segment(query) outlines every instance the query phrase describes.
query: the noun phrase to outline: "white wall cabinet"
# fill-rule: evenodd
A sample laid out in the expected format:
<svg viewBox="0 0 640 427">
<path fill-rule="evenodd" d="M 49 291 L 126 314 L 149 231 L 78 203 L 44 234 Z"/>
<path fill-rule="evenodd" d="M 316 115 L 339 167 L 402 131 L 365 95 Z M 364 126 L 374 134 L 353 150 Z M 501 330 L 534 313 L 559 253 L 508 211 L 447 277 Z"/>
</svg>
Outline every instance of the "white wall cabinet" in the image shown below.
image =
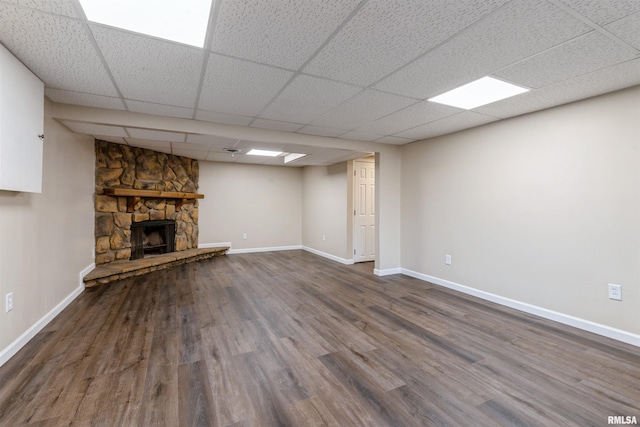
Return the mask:
<svg viewBox="0 0 640 427">
<path fill-rule="evenodd" d="M 44 120 L 44 84 L 4 47 L 0 44 L 0 190 L 42 193 L 43 140 L 39 136 L 43 134 Z"/>
</svg>

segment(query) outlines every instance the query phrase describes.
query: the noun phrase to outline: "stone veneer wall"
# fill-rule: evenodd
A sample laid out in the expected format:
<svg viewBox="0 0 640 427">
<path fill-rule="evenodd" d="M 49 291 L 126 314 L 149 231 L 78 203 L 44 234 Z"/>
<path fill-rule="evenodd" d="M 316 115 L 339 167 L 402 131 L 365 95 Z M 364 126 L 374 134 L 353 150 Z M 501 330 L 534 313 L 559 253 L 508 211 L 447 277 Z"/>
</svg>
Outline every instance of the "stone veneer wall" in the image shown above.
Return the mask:
<svg viewBox="0 0 640 427">
<path fill-rule="evenodd" d="M 145 149 L 95 140 L 96 160 L 96 175 L 95 222 L 96 254 L 95 263 L 99 265 L 122 259 L 129 259 L 131 255 L 131 224 L 135 222 L 170 219 L 176 222 L 175 250 L 180 251 L 198 247 L 198 201 L 194 199 L 186 202 L 176 211 L 176 199 L 161 199 L 144 198 L 135 205 L 132 213 L 127 213 L 127 197 L 117 197 L 104 195 L 104 187 L 111 187 L 150 190 L 157 190 L 196 193 L 198 188 L 199 166 L 197 160 L 167 154 Z"/>
</svg>

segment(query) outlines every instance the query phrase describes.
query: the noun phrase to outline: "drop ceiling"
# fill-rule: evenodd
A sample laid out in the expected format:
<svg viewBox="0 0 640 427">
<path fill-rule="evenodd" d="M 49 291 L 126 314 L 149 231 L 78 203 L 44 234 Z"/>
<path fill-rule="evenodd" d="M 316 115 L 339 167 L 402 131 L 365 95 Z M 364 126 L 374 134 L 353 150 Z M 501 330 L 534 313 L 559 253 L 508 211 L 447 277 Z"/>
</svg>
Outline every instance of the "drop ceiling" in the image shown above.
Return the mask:
<svg viewBox="0 0 640 427">
<path fill-rule="evenodd" d="M 0 0 L 0 42 L 46 83 L 45 96 L 54 103 L 146 114 L 252 128 L 273 136 L 267 142 L 209 133 L 183 132 L 175 130 L 70 118 L 59 120 L 71 130 L 111 141 L 205 160 L 282 165 L 282 159 L 258 158 L 244 155 L 251 147 L 310 154 L 291 166 L 330 164 L 358 157 L 384 144 L 401 145 L 598 95 L 640 84 L 640 0 L 465 0 L 437 1 L 411 0 L 216 0 L 212 5 L 205 45 L 202 49 L 89 22 L 77 0 Z M 529 92 L 468 111 L 432 103 L 425 100 L 487 75 L 529 88 Z M 277 140 L 282 132 L 300 136 L 300 144 Z M 370 149 L 354 148 L 352 141 L 370 141 Z M 333 143 L 325 146 L 308 142 L 330 137 Z M 231 157 L 226 148 L 237 148 L 241 153 Z"/>
</svg>

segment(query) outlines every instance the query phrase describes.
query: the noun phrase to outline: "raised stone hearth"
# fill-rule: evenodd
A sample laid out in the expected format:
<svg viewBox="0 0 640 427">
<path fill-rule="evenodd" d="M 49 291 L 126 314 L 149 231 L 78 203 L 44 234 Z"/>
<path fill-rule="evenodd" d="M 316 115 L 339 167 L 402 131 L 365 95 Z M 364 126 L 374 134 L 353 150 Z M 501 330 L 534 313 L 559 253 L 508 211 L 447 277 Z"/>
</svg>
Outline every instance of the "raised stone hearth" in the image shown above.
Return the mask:
<svg viewBox="0 0 640 427">
<path fill-rule="evenodd" d="M 135 260 L 126 260 L 116 261 L 97 267 L 83 278 L 86 288 L 91 288 L 100 285 L 105 285 L 113 282 L 131 277 L 138 276 L 192 262 L 207 259 L 225 254 L 229 247 L 191 249 L 183 251 L 151 256 Z"/>
<path fill-rule="evenodd" d="M 95 243 L 95 265 L 102 265 L 121 260 L 129 260 L 132 254 L 131 229 L 132 224 L 147 221 L 175 220 L 175 240 L 172 248 L 177 252 L 198 248 L 198 197 L 203 197 L 197 193 L 199 172 L 198 160 L 171 155 L 150 150 L 96 140 L 95 146 L 96 156 Z M 144 196 L 122 196 L 118 194 L 128 190 L 136 191 Z"/>
</svg>

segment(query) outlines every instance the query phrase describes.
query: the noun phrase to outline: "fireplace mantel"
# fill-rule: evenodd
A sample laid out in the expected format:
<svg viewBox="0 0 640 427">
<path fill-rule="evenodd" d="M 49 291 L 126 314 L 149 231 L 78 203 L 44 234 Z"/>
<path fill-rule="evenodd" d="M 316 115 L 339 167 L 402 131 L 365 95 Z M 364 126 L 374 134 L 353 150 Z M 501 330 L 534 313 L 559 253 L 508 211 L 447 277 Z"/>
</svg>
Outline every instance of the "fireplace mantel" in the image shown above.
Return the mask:
<svg viewBox="0 0 640 427">
<path fill-rule="evenodd" d="M 134 212 L 134 207 L 142 198 L 165 199 L 176 199 L 176 209 L 179 209 L 187 200 L 194 199 L 204 199 L 204 194 L 180 192 L 174 192 L 155 190 L 144 190 L 125 188 L 104 188 L 104 194 L 106 195 L 122 197 L 127 197 L 127 212 Z"/>
</svg>

